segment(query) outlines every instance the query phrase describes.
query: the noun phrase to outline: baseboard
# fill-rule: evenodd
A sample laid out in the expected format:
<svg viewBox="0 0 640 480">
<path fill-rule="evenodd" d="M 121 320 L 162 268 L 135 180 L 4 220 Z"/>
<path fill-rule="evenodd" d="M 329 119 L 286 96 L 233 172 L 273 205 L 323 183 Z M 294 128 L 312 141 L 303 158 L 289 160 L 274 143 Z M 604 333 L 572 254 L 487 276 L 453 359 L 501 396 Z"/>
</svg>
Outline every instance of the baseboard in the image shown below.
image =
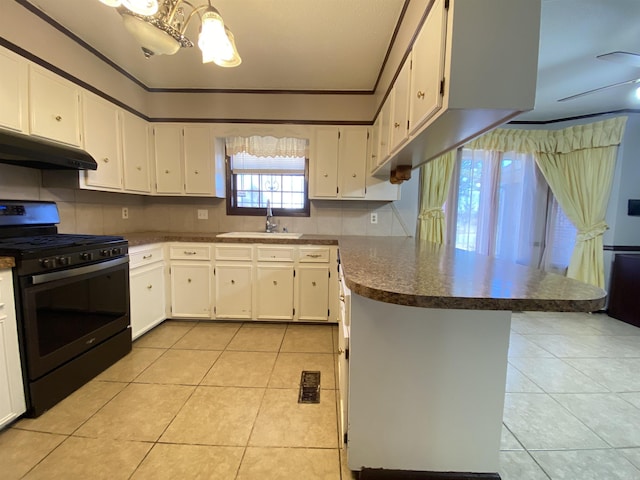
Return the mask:
<svg viewBox="0 0 640 480">
<path fill-rule="evenodd" d="M 393 470 L 364 468 L 360 471 L 359 480 L 501 480 L 499 473 L 483 473 L 461 472 L 438 472 L 416 471 Z"/>
</svg>

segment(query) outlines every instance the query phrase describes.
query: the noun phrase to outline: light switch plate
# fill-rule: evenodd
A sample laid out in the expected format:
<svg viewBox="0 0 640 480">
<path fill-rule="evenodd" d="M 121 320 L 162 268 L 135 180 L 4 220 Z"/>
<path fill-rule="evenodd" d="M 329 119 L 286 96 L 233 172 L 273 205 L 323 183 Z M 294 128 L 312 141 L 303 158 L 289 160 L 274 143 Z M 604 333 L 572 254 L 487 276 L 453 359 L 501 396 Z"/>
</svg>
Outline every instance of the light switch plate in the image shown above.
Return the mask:
<svg viewBox="0 0 640 480">
<path fill-rule="evenodd" d="M 377 224 L 378 222 L 378 217 L 377 213 L 373 212 L 375 213 L 371 213 L 370 220 L 371 224 Z"/>
<path fill-rule="evenodd" d="M 198 209 L 197 212 L 197 218 L 200 220 L 207 220 L 208 218 L 208 210 L 206 209 Z"/>
</svg>

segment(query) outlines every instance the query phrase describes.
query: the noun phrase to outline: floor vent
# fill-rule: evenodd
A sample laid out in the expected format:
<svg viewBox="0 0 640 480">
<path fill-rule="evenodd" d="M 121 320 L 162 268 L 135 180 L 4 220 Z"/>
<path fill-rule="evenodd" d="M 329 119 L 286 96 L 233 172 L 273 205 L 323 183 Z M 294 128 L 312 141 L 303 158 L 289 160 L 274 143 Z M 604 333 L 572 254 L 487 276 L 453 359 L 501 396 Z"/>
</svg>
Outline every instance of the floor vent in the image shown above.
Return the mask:
<svg viewBox="0 0 640 480">
<path fill-rule="evenodd" d="M 302 371 L 298 403 L 320 403 L 320 371 Z"/>
</svg>

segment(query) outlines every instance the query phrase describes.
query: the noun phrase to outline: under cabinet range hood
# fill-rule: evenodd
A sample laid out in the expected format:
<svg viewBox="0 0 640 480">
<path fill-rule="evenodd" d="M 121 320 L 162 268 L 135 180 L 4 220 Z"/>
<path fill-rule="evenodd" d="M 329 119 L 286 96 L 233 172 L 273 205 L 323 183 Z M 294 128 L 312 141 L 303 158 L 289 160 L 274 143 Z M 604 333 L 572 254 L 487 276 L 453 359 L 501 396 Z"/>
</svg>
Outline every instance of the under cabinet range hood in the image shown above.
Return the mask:
<svg viewBox="0 0 640 480">
<path fill-rule="evenodd" d="M 0 163 L 5 163 L 20 166 L 42 169 L 75 170 L 97 170 L 97 164 L 93 157 L 84 150 L 40 138 L 34 137 L 0 129 Z"/>
</svg>

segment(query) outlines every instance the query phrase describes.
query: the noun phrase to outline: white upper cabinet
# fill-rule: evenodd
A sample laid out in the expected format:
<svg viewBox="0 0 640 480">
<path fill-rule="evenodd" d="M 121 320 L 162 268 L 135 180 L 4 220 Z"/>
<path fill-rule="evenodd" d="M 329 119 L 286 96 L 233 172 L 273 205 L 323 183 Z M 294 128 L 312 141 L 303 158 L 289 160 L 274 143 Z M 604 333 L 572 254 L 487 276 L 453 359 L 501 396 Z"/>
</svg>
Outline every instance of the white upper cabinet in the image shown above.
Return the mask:
<svg viewBox="0 0 640 480">
<path fill-rule="evenodd" d="M 379 164 L 387 158 L 390 152 L 391 128 L 391 114 L 393 107 L 393 96 L 389 95 L 384 103 L 379 115 L 381 118 L 380 124 L 379 145 L 378 153 L 379 151 L 378 164 Z"/>
<path fill-rule="evenodd" d="M 366 191 L 366 170 L 368 131 L 368 127 L 345 127 L 340 130 L 339 153 L 339 193 L 342 198 L 364 198 Z"/>
<path fill-rule="evenodd" d="M 405 62 L 395 82 L 392 90 L 390 96 L 393 100 L 391 101 L 392 106 L 390 124 L 390 146 L 389 151 L 392 152 L 408 139 L 409 104 L 411 65 L 411 56 Z"/>
<path fill-rule="evenodd" d="M 413 64 L 411 71 L 411 85 L 412 99 L 410 109 L 410 131 L 413 132 L 418 128 L 438 110 L 443 106 L 443 93 L 441 89 L 441 82 L 443 78 L 447 11 L 444 7 L 445 0 L 436 0 L 414 44 L 412 52 Z"/>
<path fill-rule="evenodd" d="M 0 48 L 0 96 L 0 127 L 7 128 L 21 132 L 26 132 L 28 128 L 27 113 L 27 92 L 28 64 L 23 58 L 5 49 Z"/>
<path fill-rule="evenodd" d="M 150 156 L 148 127 L 146 121 L 128 112 L 121 112 L 122 124 L 122 143 L 124 174 L 124 189 L 131 192 L 150 193 L 151 189 L 150 176 Z"/>
<path fill-rule="evenodd" d="M 182 178 L 182 127 L 179 125 L 165 124 L 156 124 L 153 128 L 153 135 L 155 156 L 156 190 L 157 194 L 182 194 L 184 184 Z"/>
<path fill-rule="evenodd" d="M 214 165 L 213 138 L 211 130 L 208 125 L 183 126 L 185 188 L 185 193 L 190 194 L 198 194 L 209 195 L 213 193 L 214 177 Z"/>
<path fill-rule="evenodd" d="M 30 63 L 29 68 L 29 130 L 31 134 L 76 146 L 81 146 L 80 97 L 80 88 L 49 71 Z"/>
<path fill-rule="evenodd" d="M 338 146 L 339 134 L 339 127 L 320 127 L 316 130 L 315 141 L 315 149 L 313 165 L 314 197 L 323 198 L 321 197 L 334 198 L 338 197 L 338 160 L 339 150 Z"/>
<path fill-rule="evenodd" d="M 83 125 L 85 150 L 94 157 L 98 166 L 97 170 L 89 170 L 85 172 L 85 181 L 86 185 L 108 189 L 120 190 L 122 186 L 122 162 L 120 116 L 120 112 L 113 104 L 87 92 L 83 92 Z"/>
</svg>

